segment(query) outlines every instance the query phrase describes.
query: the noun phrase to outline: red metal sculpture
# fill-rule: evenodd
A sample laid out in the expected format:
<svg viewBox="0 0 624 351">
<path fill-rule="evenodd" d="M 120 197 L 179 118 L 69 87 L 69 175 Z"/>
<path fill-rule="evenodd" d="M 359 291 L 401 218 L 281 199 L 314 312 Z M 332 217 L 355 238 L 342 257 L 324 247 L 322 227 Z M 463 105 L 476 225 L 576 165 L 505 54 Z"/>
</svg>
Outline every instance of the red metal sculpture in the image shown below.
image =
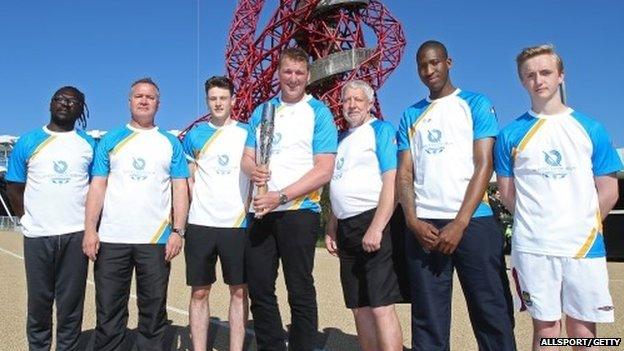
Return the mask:
<svg viewBox="0 0 624 351">
<path fill-rule="evenodd" d="M 234 119 L 246 121 L 255 107 L 278 93 L 280 88 L 276 76 L 279 54 L 285 47 L 300 46 L 312 56 L 311 80 L 307 90 L 328 105 L 336 118 L 337 125 L 342 129 L 345 125 L 340 110 L 340 90 L 345 81 L 356 79 L 366 80 L 375 90 L 380 88 L 389 75 L 399 64 L 405 45 L 405 38 L 400 24 L 379 0 L 282 0 L 262 32 L 256 37 L 258 22 L 265 0 L 240 0 L 237 5 L 229 36 L 226 52 L 226 65 L 227 73 L 234 83 L 237 97 L 233 112 Z M 375 48 L 367 48 L 365 37 L 376 36 L 377 41 Z M 376 101 L 374 114 L 382 118 L 380 106 Z M 186 131 L 196 123 L 209 118 L 204 116 L 193 123 Z"/>
</svg>

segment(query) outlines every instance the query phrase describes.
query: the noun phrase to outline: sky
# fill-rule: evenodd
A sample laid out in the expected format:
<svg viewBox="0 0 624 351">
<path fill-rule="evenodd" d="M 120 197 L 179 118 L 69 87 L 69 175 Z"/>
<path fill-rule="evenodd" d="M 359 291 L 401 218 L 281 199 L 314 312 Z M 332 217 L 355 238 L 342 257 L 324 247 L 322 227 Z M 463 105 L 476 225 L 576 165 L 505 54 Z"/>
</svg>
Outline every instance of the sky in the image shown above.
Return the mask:
<svg viewBox="0 0 624 351">
<path fill-rule="evenodd" d="M 203 82 L 210 76 L 225 73 L 225 50 L 228 32 L 236 4 L 234 0 L 109 0 L 105 1 L 67 0 L 33 0 L 29 1 L 4 1 L 0 12 L 0 134 L 19 135 L 49 122 L 49 101 L 55 90 L 64 85 L 74 85 L 85 93 L 90 113 L 88 129 L 106 130 L 123 125 L 129 120 L 127 99 L 131 82 L 146 76 L 152 77 L 161 87 L 161 103 L 156 123 L 167 129 L 182 129 L 205 112 Z M 407 45 L 401 63 L 378 93 L 385 118 L 397 126 L 403 109 L 427 95 L 427 91 L 416 75 L 414 55 L 416 50 L 424 40 L 435 39 L 445 43 L 453 60 L 451 75 L 454 84 L 464 90 L 483 92 L 494 102 L 501 128 L 529 109 L 529 100 L 517 77 L 514 58 L 522 48 L 544 43 L 552 43 L 564 59 L 568 102 L 573 108 L 591 116 L 605 124 L 616 146 L 624 148 L 623 110 L 616 105 L 624 100 L 624 0 L 573 1 L 551 0 L 502 1 L 496 0 L 450 1 L 387 0 L 383 3 L 403 25 Z M 266 0 L 261 17 L 266 19 L 276 8 L 278 0 Z M 368 40 L 368 47 L 375 47 L 375 40 Z"/>
</svg>

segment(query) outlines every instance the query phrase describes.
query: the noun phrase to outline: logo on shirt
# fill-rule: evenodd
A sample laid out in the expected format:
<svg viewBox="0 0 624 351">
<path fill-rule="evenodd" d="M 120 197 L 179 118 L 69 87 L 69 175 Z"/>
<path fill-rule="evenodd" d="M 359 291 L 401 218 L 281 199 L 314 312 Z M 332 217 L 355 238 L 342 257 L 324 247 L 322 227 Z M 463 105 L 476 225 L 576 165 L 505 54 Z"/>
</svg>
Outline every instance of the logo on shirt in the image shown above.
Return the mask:
<svg viewBox="0 0 624 351">
<path fill-rule="evenodd" d="M 341 178 L 342 178 L 343 174 L 344 161 L 344 157 L 340 157 L 337 161 L 336 159 L 334 174 L 333 172 L 332 179 L 337 180 Z"/>
<path fill-rule="evenodd" d="M 71 178 L 70 177 L 68 173 L 67 175 L 68 166 L 67 162 L 66 162 L 62 160 L 56 160 L 58 161 L 53 161 L 53 170 L 54 170 L 56 174 L 51 178 L 52 183 L 57 184 L 65 184 L 69 182 Z"/>
<path fill-rule="evenodd" d="M 216 173 L 222 175 L 231 173 L 233 168 L 229 164 L 230 158 L 227 154 L 217 155 L 217 161 L 218 165 L 216 169 Z"/>
<path fill-rule="evenodd" d="M 130 174 L 131 179 L 135 180 L 136 181 L 142 181 L 146 179 L 147 179 L 147 173 L 145 170 L 146 165 L 146 161 L 143 158 L 139 157 L 137 158 L 133 158 L 133 160 L 132 165 L 134 169 Z"/>
<path fill-rule="evenodd" d="M 279 154 L 281 150 L 281 147 L 282 133 L 278 132 L 275 132 L 273 136 L 271 148 L 271 154 Z"/>
<path fill-rule="evenodd" d="M 540 169 L 540 173 L 546 178 L 557 179 L 561 179 L 566 177 L 575 167 L 570 167 L 562 166 L 563 157 L 560 151 L 553 149 L 549 151 L 542 151 L 544 156 L 544 161 L 547 166 Z"/>
<path fill-rule="evenodd" d="M 529 307 L 533 305 L 533 300 L 532 302 L 530 294 L 526 291 L 522 291 L 521 296 L 522 299 L 525 305 Z"/>
<path fill-rule="evenodd" d="M 431 129 L 427 131 L 427 139 L 429 143 L 424 145 L 424 149 L 426 153 L 433 154 L 437 154 L 443 152 L 447 143 L 442 142 L 442 132 L 438 129 Z"/>
</svg>

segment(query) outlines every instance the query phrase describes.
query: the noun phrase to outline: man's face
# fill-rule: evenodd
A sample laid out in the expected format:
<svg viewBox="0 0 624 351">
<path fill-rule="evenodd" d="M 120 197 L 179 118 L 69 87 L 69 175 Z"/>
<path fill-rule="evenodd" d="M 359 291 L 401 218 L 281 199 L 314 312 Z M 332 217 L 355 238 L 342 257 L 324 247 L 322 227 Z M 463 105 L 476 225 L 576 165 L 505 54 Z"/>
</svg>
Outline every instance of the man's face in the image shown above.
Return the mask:
<svg viewBox="0 0 624 351">
<path fill-rule="evenodd" d="M 62 90 L 53 95 L 50 105 L 50 109 L 52 121 L 58 124 L 73 124 L 79 117 L 82 109 L 82 105 L 78 96 L 76 93 L 70 90 Z"/>
<path fill-rule="evenodd" d="M 358 127 L 370 119 L 370 112 L 372 104 L 362 89 L 352 88 L 347 88 L 342 98 L 342 104 L 343 114 L 350 128 Z"/>
<path fill-rule="evenodd" d="M 226 89 L 217 87 L 213 87 L 208 90 L 208 92 L 206 100 L 212 117 L 220 120 L 224 120 L 230 117 L 231 110 L 234 103 L 234 99 L 231 95 L 229 89 Z"/>
<path fill-rule="evenodd" d="M 153 121 L 159 105 L 159 94 L 157 89 L 153 85 L 146 83 L 139 83 L 132 88 L 129 101 L 129 105 L 133 119 L 144 121 Z"/>
<path fill-rule="evenodd" d="M 286 57 L 282 61 L 278 71 L 278 75 L 281 91 L 283 101 L 290 103 L 294 103 L 300 101 L 305 94 L 305 89 L 309 76 L 309 71 L 306 62 L 292 60 Z"/>
<path fill-rule="evenodd" d="M 448 81 L 449 71 L 451 64 L 451 59 L 445 56 L 443 51 L 433 46 L 422 51 L 417 58 L 417 67 L 419 76 L 421 80 L 428 88 L 432 92 L 436 92 L 442 90 Z"/>
<path fill-rule="evenodd" d="M 559 73 L 555 57 L 549 54 L 544 54 L 530 58 L 523 63 L 520 68 L 520 76 L 522 84 L 529 94 L 532 100 L 548 101 L 559 93 L 559 86 L 563 81 L 563 73 Z"/>
</svg>

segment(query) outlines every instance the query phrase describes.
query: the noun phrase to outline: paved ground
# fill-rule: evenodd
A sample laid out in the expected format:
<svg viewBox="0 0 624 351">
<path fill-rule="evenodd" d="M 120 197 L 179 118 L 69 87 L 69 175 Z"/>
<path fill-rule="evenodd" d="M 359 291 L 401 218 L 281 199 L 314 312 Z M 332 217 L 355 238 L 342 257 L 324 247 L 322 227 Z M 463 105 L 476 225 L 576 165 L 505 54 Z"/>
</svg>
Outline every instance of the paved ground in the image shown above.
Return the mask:
<svg viewBox="0 0 624 351">
<path fill-rule="evenodd" d="M 9 232 L 0 232 L 0 326 L 0 350 L 27 350 L 25 334 L 26 298 L 25 278 L 22 254 L 22 240 L 20 234 Z M 319 307 L 319 346 L 326 350 L 358 350 L 355 329 L 350 311 L 344 307 L 338 274 L 338 264 L 337 259 L 327 254 L 324 250 L 317 249 L 314 275 L 315 275 Z M 184 284 L 184 259 L 180 256 L 174 260 L 169 289 L 168 314 L 172 324 L 167 336 L 173 350 L 191 350 L 190 343 L 187 308 L 190 290 Z M 476 343 L 472 333 L 460 286 L 456 281 L 453 299 L 452 350 L 477 350 Z M 599 334 L 603 337 L 624 337 L 624 316 L 619 310 L 624 308 L 624 263 L 609 263 L 610 286 L 616 308 L 616 323 L 599 325 Z M 213 315 L 210 334 L 210 342 L 214 350 L 227 350 L 227 289 L 221 284 L 217 284 L 213 289 L 211 307 Z M 94 288 L 91 275 L 87 287 L 82 339 L 83 349 L 90 350 L 90 341 L 95 323 Z M 530 319 L 526 313 L 516 315 L 516 338 L 519 350 L 529 350 L 531 338 Z M 410 344 L 410 316 L 409 305 L 399 305 L 397 309 L 403 329 L 404 344 L 407 348 Z M 278 282 L 278 296 L 285 326 L 290 320 L 287 306 L 283 279 Z M 130 303 L 130 329 L 136 329 L 136 299 L 132 297 Z M 255 350 L 253 339 L 250 335 L 248 350 Z"/>
</svg>

